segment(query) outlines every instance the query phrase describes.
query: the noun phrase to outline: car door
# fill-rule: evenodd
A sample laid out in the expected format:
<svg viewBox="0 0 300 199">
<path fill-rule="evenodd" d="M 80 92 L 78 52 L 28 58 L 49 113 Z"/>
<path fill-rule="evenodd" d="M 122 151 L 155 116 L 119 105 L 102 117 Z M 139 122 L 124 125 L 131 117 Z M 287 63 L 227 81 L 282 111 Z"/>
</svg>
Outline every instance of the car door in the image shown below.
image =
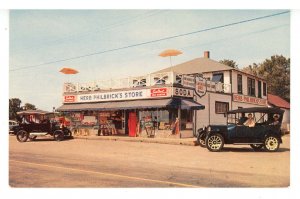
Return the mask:
<svg viewBox="0 0 300 199">
<path fill-rule="evenodd" d="M 249 138 L 252 133 L 252 128 L 253 128 L 255 127 L 250 127 L 242 125 L 240 125 L 236 127 L 236 133 L 235 142 L 242 143 L 247 143 L 249 140 Z"/>
</svg>

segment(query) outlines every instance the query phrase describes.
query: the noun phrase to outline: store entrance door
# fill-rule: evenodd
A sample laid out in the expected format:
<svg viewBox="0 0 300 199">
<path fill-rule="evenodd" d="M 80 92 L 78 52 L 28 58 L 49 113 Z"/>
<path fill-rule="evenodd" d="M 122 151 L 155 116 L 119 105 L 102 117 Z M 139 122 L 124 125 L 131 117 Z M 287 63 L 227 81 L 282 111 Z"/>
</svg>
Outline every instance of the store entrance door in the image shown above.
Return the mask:
<svg viewBox="0 0 300 199">
<path fill-rule="evenodd" d="M 132 137 L 136 137 L 136 132 L 137 120 L 137 116 L 136 112 L 129 112 L 128 124 L 129 132 L 129 136 Z"/>
</svg>

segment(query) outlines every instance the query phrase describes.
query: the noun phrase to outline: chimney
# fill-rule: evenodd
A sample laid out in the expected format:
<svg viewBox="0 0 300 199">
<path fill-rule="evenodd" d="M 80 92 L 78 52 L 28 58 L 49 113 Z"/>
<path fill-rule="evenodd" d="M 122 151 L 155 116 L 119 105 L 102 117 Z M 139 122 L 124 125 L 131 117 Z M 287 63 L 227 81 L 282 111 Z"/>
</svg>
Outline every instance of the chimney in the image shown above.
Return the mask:
<svg viewBox="0 0 300 199">
<path fill-rule="evenodd" d="M 210 58 L 210 52 L 208 51 L 204 51 L 204 58 Z"/>
</svg>

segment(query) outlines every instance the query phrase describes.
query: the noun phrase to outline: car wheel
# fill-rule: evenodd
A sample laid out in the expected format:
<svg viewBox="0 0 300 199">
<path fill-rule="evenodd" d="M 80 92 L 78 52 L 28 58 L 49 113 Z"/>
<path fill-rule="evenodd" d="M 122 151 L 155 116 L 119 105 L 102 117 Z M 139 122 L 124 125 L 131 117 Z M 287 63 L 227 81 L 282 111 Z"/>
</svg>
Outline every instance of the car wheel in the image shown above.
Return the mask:
<svg viewBox="0 0 300 199">
<path fill-rule="evenodd" d="M 222 135 L 218 134 L 209 134 L 211 135 L 207 136 L 206 140 L 205 143 L 206 141 L 206 146 L 208 150 L 213 152 L 217 152 L 221 150 L 222 150 L 222 149 L 224 145 L 224 139 Z"/>
<path fill-rule="evenodd" d="M 250 144 L 251 148 L 255 150 L 256 151 L 257 151 L 263 148 L 264 145 L 262 144 Z"/>
<path fill-rule="evenodd" d="M 37 136 L 29 136 L 30 141 L 32 141 L 36 140 Z"/>
<path fill-rule="evenodd" d="M 21 131 L 18 131 L 16 137 L 19 142 L 26 142 L 29 137 L 29 133 L 23 130 L 19 130 Z"/>
<path fill-rule="evenodd" d="M 64 135 L 63 131 L 57 130 L 59 131 L 55 131 L 53 137 L 54 135 L 54 140 L 58 141 L 62 141 L 64 139 Z"/>
<path fill-rule="evenodd" d="M 272 136 L 267 136 L 264 142 L 264 146 L 266 151 L 273 152 L 274 152 L 278 150 L 280 144 L 278 138 L 274 136 L 270 135 Z"/>
<path fill-rule="evenodd" d="M 198 144 L 202 147 L 206 147 L 205 141 L 206 135 L 206 133 L 204 132 L 200 132 L 200 133 L 197 138 L 197 140 Z"/>
</svg>

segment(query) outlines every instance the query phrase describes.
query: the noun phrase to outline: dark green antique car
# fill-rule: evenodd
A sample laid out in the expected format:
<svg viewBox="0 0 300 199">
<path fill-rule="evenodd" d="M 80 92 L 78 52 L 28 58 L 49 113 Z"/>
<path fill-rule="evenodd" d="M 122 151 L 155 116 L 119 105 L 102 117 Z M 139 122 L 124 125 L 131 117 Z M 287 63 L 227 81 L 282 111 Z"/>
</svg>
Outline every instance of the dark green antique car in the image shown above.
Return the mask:
<svg viewBox="0 0 300 199">
<path fill-rule="evenodd" d="M 197 141 L 201 147 L 207 147 L 208 150 L 214 152 L 221 151 L 225 143 L 226 144 L 232 144 L 249 145 L 255 150 L 265 149 L 267 151 L 272 152 L 277 151 L 282 141 L 281 125 L 284 111 L 278 108 L 258 107 L 254 107 L 250 108 L 244 108 L 233 110 L 227 112 L 227 125 L 210 125 L 202 129 L 198 129 Z M 250 127 L 245 125 L 247 120 L 246 115 L 251 114 L 255 123 Z"/>
<path fill-rule="evenodd" d="M 61 141 L 66 137 L 70 138 L 72 135 L 71 131 L 62 124 L 59 123 L 55 121 L 52 121 L 46 116 L 53 113 L 44 111 L 37 110 L 31 110 L 27 111 L 23 111 L 16 113 L 20 116 L 21 120 L 16 135 L 17 140 L 20 142 L 26 142 L 28 139 L 32 141 L 36 139 L 39 136 L 45 136 L 49 135 L 53 137 L 55 141 Z M 26 120 L 26 117 L 32 117 L 40 119 L 38 120 L 40 121 L 30 121 Z"/>
</svg>

